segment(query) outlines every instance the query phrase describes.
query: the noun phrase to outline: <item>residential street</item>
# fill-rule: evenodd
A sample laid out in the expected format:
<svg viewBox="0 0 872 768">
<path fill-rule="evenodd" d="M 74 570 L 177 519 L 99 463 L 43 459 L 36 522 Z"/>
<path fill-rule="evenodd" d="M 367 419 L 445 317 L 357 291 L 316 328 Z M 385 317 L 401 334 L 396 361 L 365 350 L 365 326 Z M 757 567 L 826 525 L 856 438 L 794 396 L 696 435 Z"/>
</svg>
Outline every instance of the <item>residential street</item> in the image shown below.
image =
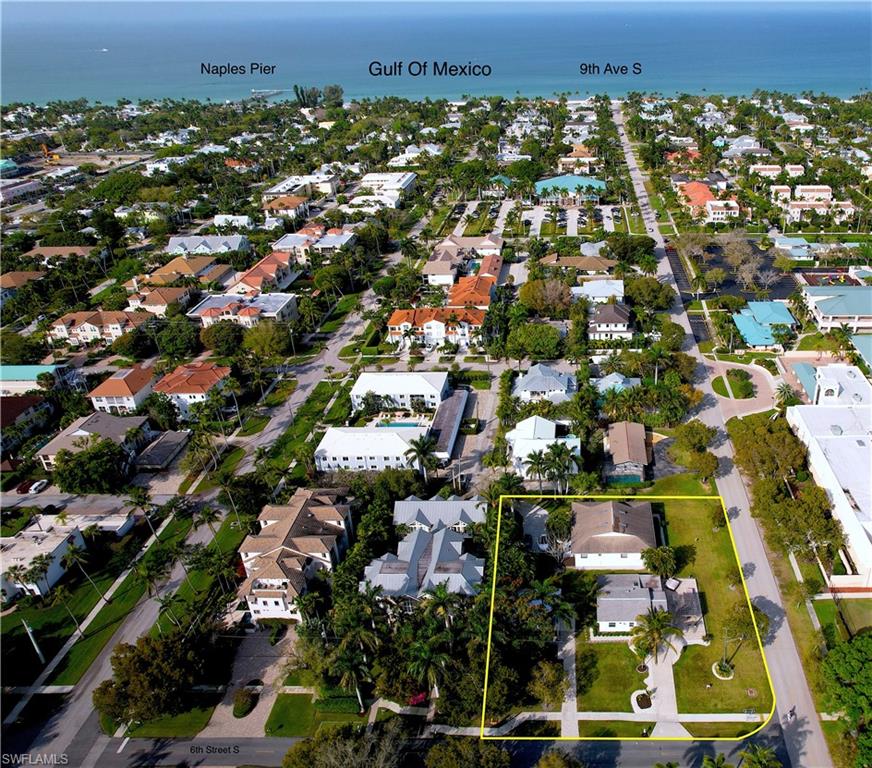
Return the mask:
<svg viewBox="0 0 872 768">
<path fill-rule="evenodd" d="M 825 768 L 832 764 L 798 651 L 785 616 L 777 584 L 766 556 L 761 535 L 750 513 L 750 501 L 744 484 L 733 462 L 733 448 L 726 434 L 724 416 L 718 399 L 712 391 L 710 378 L 706 377 L 699 385 L 704 393 L 703 403 L 697 415 L 704 423 L 717 428 L 722 439 L 714 451 L 720 459 L 721 473 L 717 480 L 717 486 L 727 508 L 735 541 L 745 575 L 749 593 L 754 603 L 770 616 L 771 630 L 765 649 L 776 697 L 775 721 L 780 722 L 789 711 L 794 710 L 797 715 L 783 734 L 792 765 L 796 768 Z M 650 235 L 656 240 L 659 260 L 658 277 L 663 281 L 675 286 L 674 278 L 638 166 L 625 131 L 619 102 L 613 102 L 613 112 L 643 218 Z M 687 334 L 688 352 L 703 364 L 703 358 L 693 338 L 688 318 L 681 301 L 678 297 L 672 312 L 674 320 L 683 326 Z"/>
</svg>

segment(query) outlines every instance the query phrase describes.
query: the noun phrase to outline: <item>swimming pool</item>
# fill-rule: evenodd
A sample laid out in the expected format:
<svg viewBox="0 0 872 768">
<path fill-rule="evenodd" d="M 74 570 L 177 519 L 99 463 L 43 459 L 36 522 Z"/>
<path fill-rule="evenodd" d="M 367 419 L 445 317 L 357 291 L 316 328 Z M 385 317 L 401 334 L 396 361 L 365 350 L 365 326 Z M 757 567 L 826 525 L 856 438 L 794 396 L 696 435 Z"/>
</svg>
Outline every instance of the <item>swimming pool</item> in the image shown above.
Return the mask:
<svg viewBox="0 0 872 768">
<path fill-rule="evenodd" d="M 383 422 L 376 425 L 378 427 L 417 427 L 422 426 L 417 422 Z"/>
</svg>

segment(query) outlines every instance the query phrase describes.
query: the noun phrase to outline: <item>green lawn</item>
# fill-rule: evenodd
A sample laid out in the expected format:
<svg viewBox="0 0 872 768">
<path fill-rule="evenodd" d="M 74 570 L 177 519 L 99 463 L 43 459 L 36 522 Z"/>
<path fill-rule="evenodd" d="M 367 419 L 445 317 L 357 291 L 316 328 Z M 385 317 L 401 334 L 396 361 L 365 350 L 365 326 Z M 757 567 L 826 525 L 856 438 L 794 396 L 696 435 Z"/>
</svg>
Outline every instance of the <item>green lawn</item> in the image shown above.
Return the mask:
<svg viewBox="0 0 872 768">
<path fill-rule="evenodd" d="M 829 646 L 848 640 L 852 635 L 872 625 L 872 599 L 847 599 L 841 600 L 838 608 L 834 600 L 816 600 L 812 601 L 816 613 L 821 623 L 824 636 Z"/>
<path fill-rule="evenodd" d="M 297 379 L 283 379 L 269 392 L 263 400 L 262 405 L 269 408 L 273 408 L 283 404 L 292 393 L 296 390 L 297 384 Z"/>
<path fill-rule="evenodd" d="M 667 527 L 668 544 L 674 548 L 687 548 L 686 563 L 677 576 L 696 578 L 701 595 L 706 631 L 715 637 L 709 646 L 694 645 L 686 648 L 674 668 L 676 689 L 679 712 L 741 712 L 750 707 L 763 714 L 770 712 L 772 695 L 765 671 L 761 652 L 756 640 L 745 641 L 736 652 L 735 643 L 730 649 L 734 654 L 735 675 L 731 681 L 721 681 L 714 677 L 711 667 L 721 657 L 723 624 L 735 603 L 745 603 L 745 596 L 741 587 L 730 591 L 728 574 L 739 566 L 728 529 L 724 526 L 714 533 L 710 520 L 712 505 L 720 505 L 720 500 L 702 500 L 665 501 L 664 510 Z"/>
<path fill-rule="evenodd" d="M 344 386 L 325 415 L 325 421 L 335 426 L 343 426 L 351 414 L 351 407 L 350 393 L 351 383 Z"/>
<path fill-rule="evenodd" d="M 212 695 L 200 697 L 198 701 L 190 710 L 174 715 L 166 715 L 144 723 L 132 729 L 128 735 L 137 738 L 190 738 L 197 735 L 208 723 L 217 704 L 220 700 L 220 695 Z"/>
<path fill-rule="evenodd" d="M 237 434 L 240 436 L 249 436 L 261 432 L 269 422 L 269 417 L 262 415 L 256 415 L 248 418 L 244 423 L 242 427 Z"/>
<path fill-rule="evenodd" d="M 655 724 L 651 722 L 621 721 L 589 721 L 579 720 L 579 737 L 614 737 L 627 738 L 642 737 L 643 729 L 649 736 Z"/>
<path fill-rule="evenodd" d="M 726 388 L 726 385 L 723 376 L 719 376 L 712 380 L 712 388 L 715 393 L 720 396 L 725 398 L 729 398 L 730 396 Z"/>
<path fill-rule="evenodd" d="M 4 661 L 2 675 L 3 686 L 28 685 L 36 679 L 42 668 L 22 625 L 22 619 L 30 625 L 46 659 L 51 660 L 76 629 L 63 604 L 53 605 L 49 602 L 34 601 L 28 606 L 20 606 L 0 620 Z M 130 533 L 120 542 L 114 542 L 112 546 L 113 552 L 104 557 L 103 562 L 93 562 L 85 566 L 101 592 L 105 592 L 126 567 L 139 547 L 131 544 L 132 551 L 125 551 L 125 542 L 132 542 L 145 534 L 141 527 L 134 533 Z M 71 596 L 68 602 L 73 614 L 82 622 L 101 599 L 94 587 L 74 568 L 62 582 L 71 590 Z"/>
<path fill-rule="evenodd" d="M 321 418 L 325 409 L 338 385 L 328 381 L 320 381 L 309 395 L 305 402 L 298 408 L 292 423 L 273 445 L 270 454 L 270 462 L 282 468 L 286 468 L 292 461 L 296 448 L 308 439 L 316 424 Z"/>
<path fill-rule="evenodd" d="M 796 349 L 800 351 L 823 351 L 838 352 L 838 344 L 831 338 L 823 333 L 818 332 L 806 335 L 799 339 Z"/>
<path fill-rule="evenodd" d="M 655 481 L 651 487 L 642 492 L 654 495 L 671 496 L 709 496 L 716 495 L 716 488 L 707 488 L 700 483 L 692 473 L 681 473 L 661 478 Z"/>
<path fill-rule="evenodd" d="M 221 473 L 232 474 L 238 464 L 241 462 L 245 455 L 245 449 L 238 447 L 231 450 L 223 456 L 217 469 L 204 477 L 194 490 L 194 493 L 204 493 L 218 487 L 217 478 Z"/>
<path fill-rule="evenodd" d="M 320 328 L 321 333 L 335 333 L 343 324 L 346 318 L 358 302 L 361 294 L 359 293 L 351 293 L 340 298 Z"/>
<path fill-rule="evenodd" d="M 577 678 L 579 685 L 577 704 L 579 711 L 587 711 L 632 712 L 631 697 L 633 691 L 645 688 L 644 677 L 634 669 L 640 663 L 630 650 L 627 643 L 589 643 L 579 636 L 576 648 Z M 591 670 L 587 675 L 584 670 Z"/>
<path fill-rule="evenodd" d="M 265 730 L 266 736 L 289 737 L 302 737 L 311 736 L 321 727 L 353 722 L 365 722 L 361 716 L 353 714 L 322 712 L 316 711 L 310 694 L 279 694 L 267 720 Z"/>
<path fill-rule="evenodd" d="M 690 723 L 683 723 L 684 727 L 689 731 L 692 736 L 703 738 L 739 738 L 755 730 L 760 727 L 761 723 L 746 723 L 692 722 Z"/>
<path fill-rule="evenodd" d="M 747 381 L 728 374 L 727 375 L 733 399 L 748 399 L 754 395 L 755 389 L 752 381 Z M 730 398 L 723 376 L 718 376 L 712 382 L 712 387 L 716 394 L 725 398 Z"/>
</svg>

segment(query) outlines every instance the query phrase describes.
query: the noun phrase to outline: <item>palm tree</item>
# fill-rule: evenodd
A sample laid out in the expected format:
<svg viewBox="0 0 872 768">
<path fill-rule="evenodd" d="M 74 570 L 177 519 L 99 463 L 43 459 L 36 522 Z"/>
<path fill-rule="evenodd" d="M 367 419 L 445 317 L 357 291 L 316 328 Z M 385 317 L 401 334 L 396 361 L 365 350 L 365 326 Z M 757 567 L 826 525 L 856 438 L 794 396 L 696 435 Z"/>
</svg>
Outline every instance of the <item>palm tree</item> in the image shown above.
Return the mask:
<svg viewBox="0 0 872 768">
<path fill-rule="evenodd" d="M 27 592 L 26 588 L 28 569 L 22 564 L 15 564 L 8 568 L 5 573 L 9 581 L 18 586 L 20 586 L 23 591 Z"/>
<path fill-rule="evenodd" d="M 241 428 L 243 424 L 242 423 L 241 413 L 238 403 L 237 396 L 241 396 L 243 389 L 239 381 L 235 377 L 231 376 L 224 380 L 224 384 L 220 391 L 223 392 L 228 392 L 232 396 L 239 426 Z"/>
<path fill-rule="evenodd" d="M 657 271 L 658 264 L 656 256 L 652 253 L 645 253 L 639 258 L 637 263 L 640 270 L 646 275 L 654 275 Z"/>
<path fill-rule="evenodd" d="M 691 287 L 695 294 L 696 299 L 699 300 L 699 294 L 708 291 L 708 283 L 705 277 L 702 273 L 698 273 L 691 279 Z"/>
<path fill-rule="evenodd" d="M 364 663 L 368 663 L 367 652 L 374 652 L 378 647 L 380 643 L 378 636 L 368 627 L 361 623 L 356 623 L 349 627 L 346 627 L 339 645 L 340 650 L 345 651 L 351 648 L 355 648 L 361 652 Z"/>
<path fill-rule="evenodd" d="M 369 677 L 369 671 L 361 654 L 353 649 L 349 649 L 338 654 L 334 661 L 333 669 L 339 676 L 340 687 L 348 691 L 353 691 L 357 696 L 360 714 L 364 713 L 365 709 L 360 687 Z"/>
<path fill-rule="evenodd" d="M 742 750 L 739 754 L 742 759 L 742 764 L 743 768 L 782 768 L 782 764 L 771 747 L 755 744 L 751 744 L 746 749 Z"/>
<path fill-rule="evenodd" d="M 99 588 L 85 569 L 84 565 L 87 561 L 87 554 L 85 550 L 75 544 L 71 544 L 61 559 L 62 564 L 65 569 L 68 569 L 74 565 L 78 566 L 81 571 L 91 584 L 100 596 L 106 603 L 110 602 L 110 598 L 107 598 Z"/>
<path fill-rule="evenodd" d="M 655 387 L 658 383 L 659 379 L 659 369 L 661 365 L 669 360 L 670 358 L 669 354 L 661 347 L 655 343 L 647 352 L 648 362 L 654 365 L 654 370 L 655 374 L 654 379 Z"/>
<path fill-rule="evenodd" d="M 45 583 L 46 593 L 51 589 L 47 577 L 47 575 L 53 563 L 53 559 L 51 555 L 44 553 L 36 556 L 32 559 L 30 567 L 26 574 L 29 582 L 39 585 L 40 580 L 44 580 Z"/>
<path fill-rule="evenodd" d="M 556 481 L 558 492 L 566 492 L 568 488 L 568 479 L 574 470 L 580 466 L 580 457 L 572 451 L 566 443 L 556 442 L 549 445 L 545 454 L 545 459 L 548 466 L 548 475 Z"/>
<path fill-rule="evenodd" d="M 53 590 L 52 601 L 52 605 L 62 604 L 73 621 L 76 627 L 76 631 L 81 634 L 81 627 L 79 622 L 69 605 L 69 601 L 71 597 L 71 593 L 67 587 L 63 585 L 59 585 Z"/>
<path fill-rule="evenodd" d="M 798 399 L 789 383 L 783 382 L 776 387 L 775 395 L 775 399 L 777 406 L 780 411 L 784 411 L 789 406 L 797 403 Z"/>
<path fill-rule="evenodd" d="M 181 629 L 182 625 L 181 622 L 175 614 L 173 608 L 178 605 L 180 598 L 175 594 L 167 595 L 156 597 L 156 601 L 159 605 L 162 612 L 166 612 L 172 624 Z"/>
<path fill-rule="evenodd" d="M 427 640 L 417 640 L 408 647 L 408 672 L 416 681 L 422 684 L 427 684 L 433 698 L 438 697 L 438 685 L 442 678 L 446 667 L 450 660 L 450 655 L 440 649 L 438 643 L 438 638 L 431 638 Z"/>
<path fill-rule="evenodd" d="M 446 631 L 450 630 L 453 619 L 453 611 L 457 607 L 459 600 L 459 596 L 449 591 L 445 583 L 440 583 L 425 592 L 426 600 L 424 603 L 424 611 L 426 615 L 431 615 L 444 621 Z"/>
<path fill-rule="evenodd" d="M 168 569 L 168 565 L 159 565 L 156 560 L 144 558 L 136 562 L 133 567 L 133 572 L 138 579 L 145 585 L 147 596 L 152 597 L 157 594 L 157 583 L 165 576 Z"/>
<path fill-rule="evenodd" d="M 153 506 L 150 492 L 145 487 L 133 486 L 129 488 L 125 504 L 129 505 L 132 509 L 141 511 L 153 535 L 157 541 L 160 541 L 159 536 L 151 521 L 150 516 Z"/>
<path fill-rule="evenodd" d="M 633 643 L 638 649 L 642 649 L 649 653 L 653 654 L 655 663 L 658 659 L 661 646 L 665 646 L 669 649 L 676 650 L 670 639 L 671 637 L 683 637 L 683 632 L 672 624 L 672 617 L 668 610 L 650 608 L 647 613 L 637 617 L 637 622 L 631 631 Z"/>
<path fill-rule="evenodd" d="M 571 604 L 562 597 L 560 590 L 551 579 L 533 580 L 525 593 L 529 601 L 540 603 L 555 620 L 569 621 L 575 617 L 576 613 Z"/>
<path fill-rule="evenodd" d="M 701 768 L 734 768 L 731 764 L 727 763 L 723 753 L 718 753 L 714 756 L 708 755 L 703 756 Z"/>
<path fill-rule="evenodd" d="M 549 467 L 549 463 L 544 452 L 540 450 L 529 453 L 524 462 L 526 466 L 528 476 L 535 477 L 538 481 L 540 493 L 543 491 L 543 479 L 547 474 Z"/>
<path fill-rule="evenodd" d="M 214 507 L 205 503 L 204 505 L 194 512 L 193 519 L 194 531 L 203 525 L 207 525 L 214 536 L 218 534 L 214 524 L 221 519 L 221 513 Z"/>
<path fill-rule="evenodd" d="M 428 468 L 434 468 L 436 464 L 435 450 L 436 444 L 436 440 L 429 435 L 423 435 L 420 437 L 409 441 L 409 448 L 404 455 L 412 464 L 419 464 L 423 473 L 425 483 L 428 482 Z"/>
</svg>

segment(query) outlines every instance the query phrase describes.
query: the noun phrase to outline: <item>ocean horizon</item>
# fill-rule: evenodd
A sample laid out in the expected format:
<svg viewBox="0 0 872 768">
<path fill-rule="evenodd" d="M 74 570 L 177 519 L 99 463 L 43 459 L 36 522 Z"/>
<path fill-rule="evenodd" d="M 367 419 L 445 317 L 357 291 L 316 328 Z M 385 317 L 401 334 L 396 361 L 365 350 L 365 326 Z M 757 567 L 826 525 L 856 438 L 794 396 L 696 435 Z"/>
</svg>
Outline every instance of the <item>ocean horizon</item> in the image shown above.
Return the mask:
<svg viewBox="0 0 872 768">
<path fill-rule="evenodd" d="M 342 84 L 346 97 L 358 99 L 392 95 L 414 99 L 490 95 L 548 96 L 563 92 L 581 97 L 601 92 L 617 97 L 633 92 L 747 95 L 758 89 L 798 93 L 809 91 L 848 98 L 872 87 L 872 12 L 867 2 L 745 3 L 537 3 L 533 4 L 453 3 L 183 3 L 4 2 L 1 7 L 0 98 L 4 104 L 21 101 L 38 103 L 78 98 L 106 102 L 168 98 L 222 101 L 249 97 L 253 89 L 281 90 L 287 96 L 294 84 L 322 87 L 330 83 Z M 432 70 L 443 63 L 491 69 L 488 77 L 434 75 Z M 202 65 L 242 67 L 247 71 L 220 76 L 203 74 Z M 414 61 L 428 63 L 428 73 L 415 77 L 407 73 Z M 389 72 L 396 62 L 403 62 L 403 75 L 371 75 L 373 61 L 376 71 Z M 254 61 L 276 69 L 271 74 L 248 71 Z M 581 64 L 591 64 L 587 75 L 579 72 Z"/>
</svg>

